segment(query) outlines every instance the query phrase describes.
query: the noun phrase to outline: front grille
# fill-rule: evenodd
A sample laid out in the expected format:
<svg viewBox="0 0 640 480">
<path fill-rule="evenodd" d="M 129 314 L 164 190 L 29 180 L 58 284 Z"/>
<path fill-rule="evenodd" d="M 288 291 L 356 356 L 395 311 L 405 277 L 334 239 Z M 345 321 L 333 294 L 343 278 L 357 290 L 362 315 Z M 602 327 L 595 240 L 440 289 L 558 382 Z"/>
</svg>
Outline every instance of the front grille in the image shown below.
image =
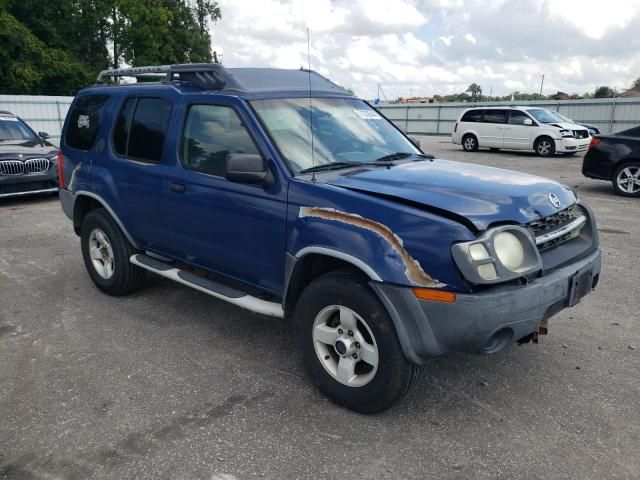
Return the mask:
<svg viewBox="0 0 640 480">
<path fill-rule="evenodd" d="M 16 160 L 10 160 L 6 161 L 0 161 L 0 175 L 8 176 L 11 175 L 22 175 L 24 172 L 24 163 L 20 161 Z"/>
<path fill-rule="evenodd" d="M 584 129 L 585 130 L 580 129 L 582 130 L 573 130 L 574 138 L 579 139 L 585 139 L 589 137 L 589 135 L 588 130 Z"/>
<path fill-rule="evenodd" d="M 25 169 L 26 173 L 41 173 L 45 172 L 49 169 L 50 163 L 48 159 L 44 158 L 37 158 L 35 159 L 30 159 L 25 162 Z"/>
<path fill-rule="evenodd" d="M 549 216 L 530 223 L 528 227 L 536 239 L 536 243 L 539 251 L 546 250 L 568 241 L 578 236 L 585 223 L 586 217 L 577 204 L 575 204 L 566 209 Z M 570 224 L 575 224 L 575 228 L 566 229 Z M 554 236 L 554 232 L 562 233 L 560 235 Z M 549 236 L 554 237 L 548 240 L 544 239 Z M 585 220 L 581 222 L 580 218 Z"/>
<path fill-rule="evenodd" d="M 51 167 L 51 162 L 45 158 L 36 158 L 34 159 L 30 159 L 23 162 L 19 160 L 10 160 L 0 161 L 0 175 L 7 176 L 42 173 L 46 172 Z"/>
</svg>

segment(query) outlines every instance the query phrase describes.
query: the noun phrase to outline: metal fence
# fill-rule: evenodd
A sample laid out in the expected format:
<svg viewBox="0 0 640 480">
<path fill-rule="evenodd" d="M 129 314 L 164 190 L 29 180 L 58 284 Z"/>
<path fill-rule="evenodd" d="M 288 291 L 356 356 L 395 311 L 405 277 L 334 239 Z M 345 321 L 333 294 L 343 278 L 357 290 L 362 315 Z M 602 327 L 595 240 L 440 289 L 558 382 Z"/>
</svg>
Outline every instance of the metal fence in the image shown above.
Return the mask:
<svg viewBox="0 0 640 480">
<path fill-rule="evenodd" d="M 500 106 L 523 105 L 536 106 L 558 111 L 562 114 L 578 122 L 590 123 L 599 127 L 602 133 L 617 132 L 640 124 L 640 98 L 618 98 L 612 99 L 573 100 L 559 101 L 452 103 L 426 104 L 382 104 L 377 106 L 386 117 L 411 134 L 432 134 L 449 135 L 462 110 L 475 106 Z M 54 143 L 58 143 L 66 114 L 74 97 L 55 96 L 0 95 L 0 110 L 7 110 L 20 116 L 36 131 L 46 131 Z"/>
<path fill-rule="evenodd" d="M 43 131 L 49 134 L 52 142 L 58 145 L 65 117 L 72 101 L 74 97 L 60 96 L 39 96 L 17 95 L 0 95 L 0 110 L 9 111 L 19 116 L 29 124 L 31 128 L 37 132 Z"/>
<path fill-rule="evenodd" d="M 593 124 L 599 128 L 603 134 L 616 132 L 640 125 L 640 98 L 611 98 L 601 99 L 553 101 L 507 102 L 488 102 L 466 103 L 462 102 L 429 104 L 383 104 L 375 106 L 399 127 L 411 134 L 431 134 L 450 135 L 455 122 L 465 109 L 476 106 L 506 106 L 521 105 L 541 107 L 557 111 L 563 115 L 572 119 L 577 122 Z"/>
</svg>

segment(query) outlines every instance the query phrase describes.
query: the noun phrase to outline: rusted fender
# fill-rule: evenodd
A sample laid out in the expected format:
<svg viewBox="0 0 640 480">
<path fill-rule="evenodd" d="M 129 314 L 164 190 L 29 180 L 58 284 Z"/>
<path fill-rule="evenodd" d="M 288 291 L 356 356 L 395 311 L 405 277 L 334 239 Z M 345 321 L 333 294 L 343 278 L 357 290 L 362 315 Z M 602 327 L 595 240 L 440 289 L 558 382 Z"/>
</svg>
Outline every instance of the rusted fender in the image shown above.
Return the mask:
<svg viewBox="0 0 640 480">
<path fill-rule="evenodd" d="M 419 262 L 411 256 L 405 248 L 402 239 L 387 226 L 379 222 L 355 214 L 343 212 L 331 208 L 313 207 L 300 207 L 299 217 L 325 220 L 329 222 L 334 222 L 348 228 L 361 231 L 361 234 L 370 237 L 372 242 L 377 245 L 378 250 L 385 253 L 382 257 L 388 261 L 393 259 L 393 263 L 402 266 L 406 280 L 417 286 L 435 288 L 446 286 L 424 271 Z"/>
</svg>

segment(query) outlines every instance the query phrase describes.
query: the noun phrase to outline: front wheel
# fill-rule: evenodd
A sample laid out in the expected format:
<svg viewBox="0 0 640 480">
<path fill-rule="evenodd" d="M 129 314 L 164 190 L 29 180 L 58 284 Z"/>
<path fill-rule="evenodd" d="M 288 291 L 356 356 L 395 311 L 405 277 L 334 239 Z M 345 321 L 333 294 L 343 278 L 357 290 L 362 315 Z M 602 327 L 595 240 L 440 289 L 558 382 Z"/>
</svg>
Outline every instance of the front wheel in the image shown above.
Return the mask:
<svg viewBox="0 0 640 480">
<path fill-rule="evenodd" d="M 640 197 L 640 162 L 633 162 L 627 163 L 619 167 L 614 174 L 612 182 L 615 192 L 619 195 L 629 197 Z"/>
<path fill-rule="evenodd" d="M 542 157 L 549 157 L 554 155 L 555 151 L 555 143 L 553 139 L 549 137 L 542 137 L 537 139 L 535 143 L 534 148 L 536 154 Z"/>
<path fill-rule="evenodd" d="M 307 369 L 320 390 L 335 402 L 360 413 L 375 413 L 386 409 L 402 399 L 411 389 L 419 377 L 420 367 L 409 363 L 403 353 L 392 321 L 383 305 L 360 276 L 350 271 L 339 271 L 326 274 L 316 279 L 304 290 L 297 303 L 295 314 L 296 337 Z"/>
</svg>

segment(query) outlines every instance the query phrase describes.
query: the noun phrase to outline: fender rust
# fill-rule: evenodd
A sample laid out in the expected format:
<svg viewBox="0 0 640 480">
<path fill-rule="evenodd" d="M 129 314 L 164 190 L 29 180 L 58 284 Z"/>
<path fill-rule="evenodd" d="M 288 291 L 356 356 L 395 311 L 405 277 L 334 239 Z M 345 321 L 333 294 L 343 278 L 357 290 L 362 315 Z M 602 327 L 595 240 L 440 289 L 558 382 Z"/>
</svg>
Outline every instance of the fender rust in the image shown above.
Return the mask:
<svg viewBox="0 0 640 480">
<path fill-rule="evenodd" d="M 365 218 L 359 215 L 339 211 L 330 208 L 314 207 L 300 207 L 299 218 L 311 217 L 348 224 L 374 233 L 382 238 L 397 252 L 403 263 L 407 279 L 415 285 L 424 287 L 437 288 L 445 286 L 437 280 L 433 278 L 423 270 L 419 262 L 412 257 L 404 247 L 402 239 L 394 233 L 390 228 L 383 224 L 373 220 Z"/>
</svg>

